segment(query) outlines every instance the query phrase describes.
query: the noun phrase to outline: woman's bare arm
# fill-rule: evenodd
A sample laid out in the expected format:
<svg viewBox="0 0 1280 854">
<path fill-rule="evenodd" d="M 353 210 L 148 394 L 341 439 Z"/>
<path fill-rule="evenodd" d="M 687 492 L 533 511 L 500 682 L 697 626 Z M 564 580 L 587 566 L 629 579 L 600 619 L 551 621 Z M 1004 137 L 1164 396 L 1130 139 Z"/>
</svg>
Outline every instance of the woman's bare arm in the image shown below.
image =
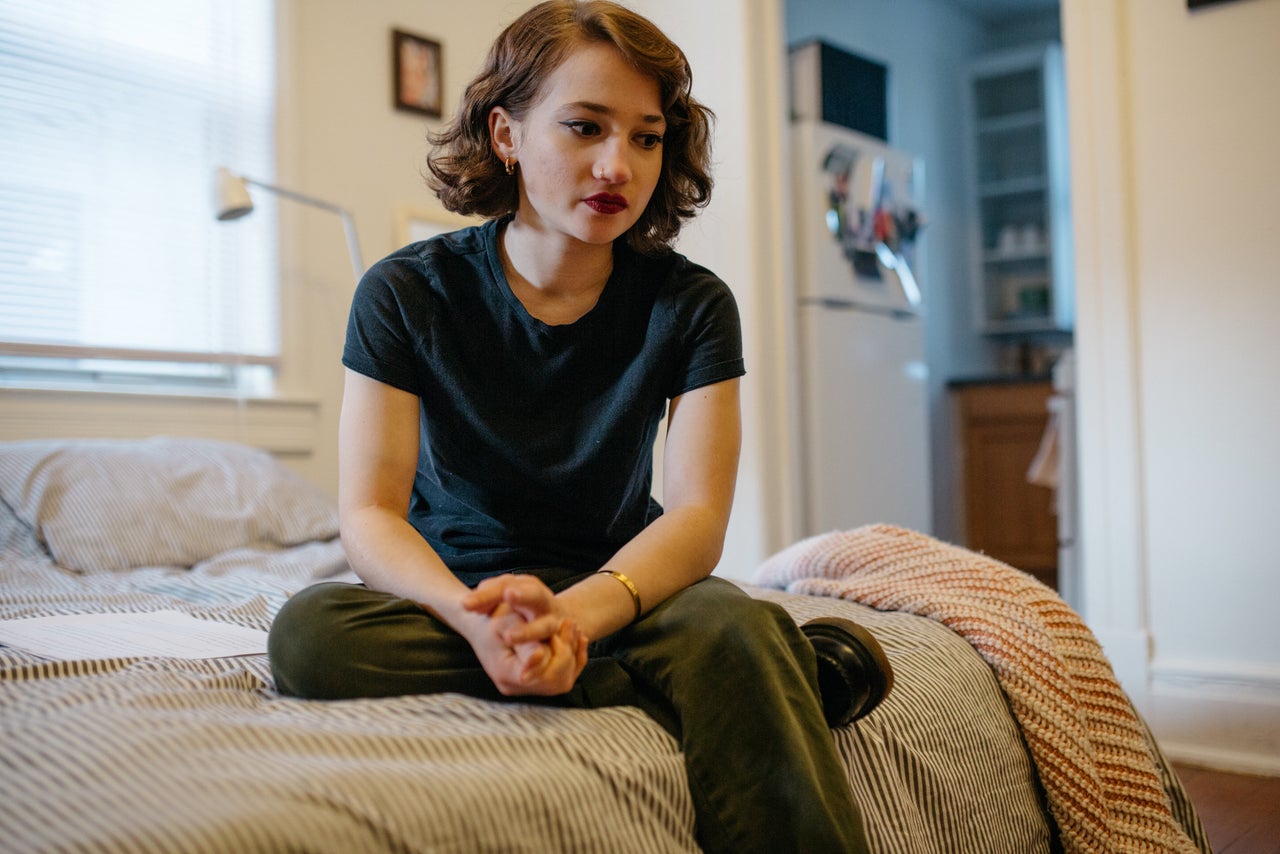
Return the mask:
<svg viewBox="0 0 1280 854">
<path fill-rule="evenodd" d="M 353 569 L 370 588 L 388 592 L 420 603 L 451 626 L 459 610 L 457 603 L 467 591 L 407 520 L 410 496 L 418 460 L 420 400 L 417 396 L 348 370 L 339 425 L 339 503 L 342 540 Z"/>
<path fill-rule="evenodd" d="M 559 694 L 569 690 L 585 662 L 585 644 L 576 625 L 564 620 L 538 637 L 509 643 L 502 632 L 524 621 L 509 608 L 493 608 L 484 613 L 463 606 L 469 592 L 406 518 L 418 460 L 420 400 L 417 396 L 348 370 L 339 427 L 339 510 L 343 544 L 353 569 L 371 589 L 381 590 L 414 601 L 467 638 L 488 675 L 503 694 Z"/>
<path fill-rule="evenodd" d="M 627 544 L 603 567 L 623 573 L 636 585 L 645 611 L 710 574 L 721 556 L 734 493 L 741 443 L 739 382 L 736 378 L 696 389 L 671 401 L 663 467 L 663 515 Z M 612 576 L 596 574 L 580 582 L 557 596 L 588 638 L 601 638 L 616 631 L 634 620 L 634 604 L 628 589 Z"/>
</svg>

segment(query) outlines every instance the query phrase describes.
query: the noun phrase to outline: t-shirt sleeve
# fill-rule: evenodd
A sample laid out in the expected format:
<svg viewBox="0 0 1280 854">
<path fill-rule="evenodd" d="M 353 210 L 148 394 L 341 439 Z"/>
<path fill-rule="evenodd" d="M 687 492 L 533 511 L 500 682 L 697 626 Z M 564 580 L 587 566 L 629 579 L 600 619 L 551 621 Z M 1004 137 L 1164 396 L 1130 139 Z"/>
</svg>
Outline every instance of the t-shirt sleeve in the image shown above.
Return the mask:
<svg viewBox="0 0 1280 854">
<path fill-rule="evenodd" d="M 687 356 L 683 368 L 677 375 L 669 397 L 673 398 L 697 388 L 744 375 L 745 369 L 740 318 L 736 302 L 728 286 L 711 272 L 691 264 L 689 280 L 677 304 L 677 316 L 683 318 L 683 339 Z"/>
<path fill-rule="evenodd" d="M 417 373 L 414 368 L 415 341 L 407 323 L 407 317 L 422 316 L 422 306 L 415 312 L 413 306 L 405 304 L 415 296 L 421 300 L 422 288 L 414 289 L 408 284 L 403 262 L 384 260 L 369 270 L 358 285 L 351 305 L 342 360 L 344 366 L 368 377 L 414 394 L 419 394 Z"/>
</svg>

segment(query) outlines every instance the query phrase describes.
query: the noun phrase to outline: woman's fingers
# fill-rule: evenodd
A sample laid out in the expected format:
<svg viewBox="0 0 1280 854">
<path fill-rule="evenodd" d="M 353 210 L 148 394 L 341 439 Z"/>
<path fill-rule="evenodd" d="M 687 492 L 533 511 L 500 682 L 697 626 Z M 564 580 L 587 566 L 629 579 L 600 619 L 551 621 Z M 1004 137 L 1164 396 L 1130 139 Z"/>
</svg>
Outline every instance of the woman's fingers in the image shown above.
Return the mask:
<svg viewBox="0 0 1280 854">
<path fill-rule="evenodd" d="M 546 643 L 540 644 L 549 654 L 539 663 L 528 663 L 522 675 L 522 681 L 528 693 L 549 696 L 563 694 L 570 690 L 586 663 L 587 639 L 572 623 L 565 621 L 557 632 L 550 637 Z"/>
<path fill-rule="evenodd" d="M 562 630 L 562 626 L 569 621 L 560 615 L 548 614 L 524 621 L 513 622 L 503 628 L 503 637 L 506 642 L 512 645 L 531 642 L 546 641 Z"/>
<path fill-rule="evenodd" d="M 489 674 L 502 694 L 507 696 L 526 695 L 558 696 L 569 691 L 586 665 L 588 640 L 573 620 L 568 618 L 552 592 L 536 577 L 525 575 L 505 575 L 485 580 L 466 596 L 463 603 L 469 610 L 487 615 L 489 643 L 497 642 L 502 649 L 494 648 L 494 671 Z"/>
</svg>

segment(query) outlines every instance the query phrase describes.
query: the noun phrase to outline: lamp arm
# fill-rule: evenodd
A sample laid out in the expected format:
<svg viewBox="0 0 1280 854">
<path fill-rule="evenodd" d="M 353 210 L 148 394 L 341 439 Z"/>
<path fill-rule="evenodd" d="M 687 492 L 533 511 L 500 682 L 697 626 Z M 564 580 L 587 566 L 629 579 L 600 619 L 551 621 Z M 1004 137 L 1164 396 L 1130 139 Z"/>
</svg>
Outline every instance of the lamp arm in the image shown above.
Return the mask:
<svg viewBox="0 0 1280 854">
<path fill-rule="evenodd" d="M 356 283 L 358 284 L 363 275 L 365 269 L 363 263 L 356 235 L 354 222 L 350 214 L 343 209 L 338 212 L 342 220 Z"/>
<path fill-rule="evenodd" d="M 364 272 L 364 267 L 356 233 L 354 221 L 351 215 L 346 209 L 326 201 L 248 177 L 239 176 L 245 183 L 262 188 L 287 199 L 333 212 L 341 218 L 356 281 L 358 283 Z"/>
</svg>

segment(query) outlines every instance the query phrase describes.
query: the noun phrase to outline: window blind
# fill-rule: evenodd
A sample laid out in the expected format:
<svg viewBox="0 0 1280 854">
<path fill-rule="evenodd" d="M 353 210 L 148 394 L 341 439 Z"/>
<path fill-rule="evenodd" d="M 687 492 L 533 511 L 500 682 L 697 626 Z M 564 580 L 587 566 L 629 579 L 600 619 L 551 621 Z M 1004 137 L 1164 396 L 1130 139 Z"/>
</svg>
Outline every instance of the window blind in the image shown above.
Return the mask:
<svg viewBox="0 0 1280 854">
<path fill-rule="evenodd" d="M 269 181 L 273 176 L 275 67 L 274 9 L 268 0 L 6 0 L 0 7 L 0 370 L 35 372 L 55 366 L 61 372 L 164 374 L 173 382 L 203 382 L 237 364 L 274 365 L 279 357 L 278 262 L 274 200 L 260 197 L 255 215 L 233 225 L 215 222 L 213 211 L 214 174 L 219 164 Z"/>
</svg>

